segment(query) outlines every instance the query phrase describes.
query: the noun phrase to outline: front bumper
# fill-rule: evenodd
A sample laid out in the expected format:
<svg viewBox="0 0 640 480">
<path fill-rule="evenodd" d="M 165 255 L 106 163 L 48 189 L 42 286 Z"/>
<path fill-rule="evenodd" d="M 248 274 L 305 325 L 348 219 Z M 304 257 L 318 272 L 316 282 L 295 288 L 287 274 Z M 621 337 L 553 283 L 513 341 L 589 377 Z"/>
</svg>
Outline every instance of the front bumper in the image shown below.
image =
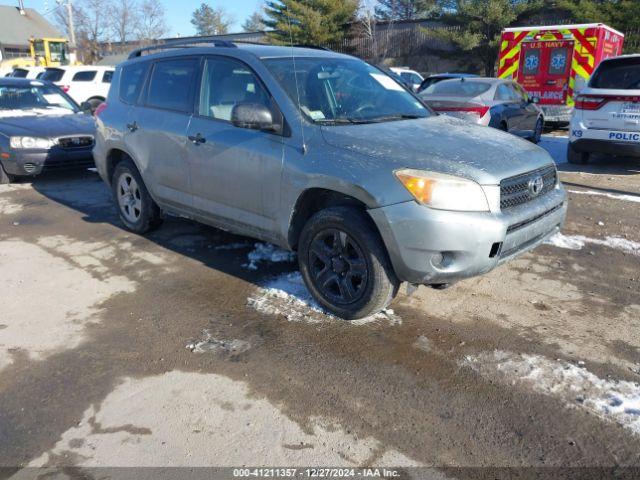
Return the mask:
<svg viewBox="0 0 640 480">
<path fill-rule="evenodd" d="M 560 230 L 565 220 L 567 208 L 566 193 L 560 185 L 542 198 L 510 209 L 506 212 L 455 212 L 430 209 L 412 201 L 370 210 L 370 214 L 377 226 L 387 247 L 394 270 L 400 280 L 416 284 L 444 284 L 486 273 L 501 264 L 540 245 L 549 237 Z"/>
<path fill-rule="evenodd" d="M 8 174 L 22 176 L 34 176 L 46 171 L 61 170 L 94 167 L 94 162 L 91 147 L 74 149 L 64 149 L 55 147 L 49 150 L 12 150 L 8 152 L 10 156 L 8 159 L 2 158 L 2 165 Z"/>
</svg>

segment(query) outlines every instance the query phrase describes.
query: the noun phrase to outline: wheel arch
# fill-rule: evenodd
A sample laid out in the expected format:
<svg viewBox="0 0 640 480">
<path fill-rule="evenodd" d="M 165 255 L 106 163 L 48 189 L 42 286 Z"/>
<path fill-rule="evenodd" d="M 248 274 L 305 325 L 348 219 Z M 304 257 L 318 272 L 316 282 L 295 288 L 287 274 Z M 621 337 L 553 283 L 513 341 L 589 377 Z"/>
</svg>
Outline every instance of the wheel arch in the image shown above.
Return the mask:
<svg viewBox="0 0 640 480">
<path fill-rule="evenodd" d="M 318 212 L 327 208 L 340 206 L 343 207 L 351 207 L 362 211 L 363 215 L 378 232 L 377 227 L 373 221 L 366 212 L 369 207 L 365 200 L 357 198 L 355 196 L 333 189 L 321 187 L 312 187 L 302 191 L 295 203 L 289 222 L 287 237 L 287 243 L 293 250 L 297 250 L 299 239 L 304 226 L 311 217 Z"/>
</svg>

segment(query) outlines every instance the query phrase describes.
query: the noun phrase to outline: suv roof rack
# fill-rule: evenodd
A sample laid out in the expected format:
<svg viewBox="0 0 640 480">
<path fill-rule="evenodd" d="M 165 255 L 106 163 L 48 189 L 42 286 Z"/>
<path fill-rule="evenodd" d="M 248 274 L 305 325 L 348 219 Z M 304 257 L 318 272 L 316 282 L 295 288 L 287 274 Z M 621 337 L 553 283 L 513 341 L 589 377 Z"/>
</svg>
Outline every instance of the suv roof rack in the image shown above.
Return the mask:
<svg viewBox="0 0 640 480">
<path fill-rule="evenodd" d="M 179 48 L 187 48 L 198 45 L 207 44 L 215 47 L 228 48 L 238 48 L 233 42 L 210 37 L 199 37 L 197 38 L 179 40 L 173 40 L 165 43 L 161 43 L 137 49 L 131 52 L 127 58 L 130 59 L 141 57 L 145 53 L 156 51 L 160 51 L 168 49 Z"/>
</svg>

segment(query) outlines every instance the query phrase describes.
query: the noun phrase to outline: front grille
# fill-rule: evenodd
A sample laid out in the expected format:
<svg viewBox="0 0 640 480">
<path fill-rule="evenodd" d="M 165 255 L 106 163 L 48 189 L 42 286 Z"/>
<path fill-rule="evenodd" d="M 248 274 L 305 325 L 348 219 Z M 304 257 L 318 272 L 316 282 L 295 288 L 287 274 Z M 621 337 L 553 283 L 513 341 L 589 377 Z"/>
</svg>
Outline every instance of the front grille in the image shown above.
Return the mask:
<svg viewBox="0 0 640 480">
<path fill-rule="evenodd" d="M 500 205 L 502 210 L 508 209 L 516 206 L 521 205 L 538 198 L 546 194 L 555 188 L 557 181 L 557 172 L 555 166 L 550 166 L 503 180 L 500 184 Z M 537 192 L 529 185 L 536 180 L 542 178 L 542 185 Z"/>
<path fill-rule="evenodd" d="M 76 149 L 83 148 L 92 147 L 94 143 L 94 138 L 91 136 L 72 136 L 70 137 L 63 137 L 58 139 L 58 146 L 64 149 Z"/>
</svg>

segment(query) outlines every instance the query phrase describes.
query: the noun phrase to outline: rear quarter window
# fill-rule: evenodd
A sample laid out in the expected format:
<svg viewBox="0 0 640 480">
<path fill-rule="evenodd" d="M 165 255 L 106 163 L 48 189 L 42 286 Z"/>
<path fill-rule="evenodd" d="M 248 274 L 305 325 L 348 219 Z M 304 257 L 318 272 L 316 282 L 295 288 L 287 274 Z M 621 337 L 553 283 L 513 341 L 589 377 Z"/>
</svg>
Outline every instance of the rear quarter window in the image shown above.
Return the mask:
<svg viewBox="0 0 640 480">
<path fill-rule="evenodd" d="M 91 70 L 89 71 L 82 71 L 77 73 L 72 77 L 72 81 L 75 82 L 89 82 L 94 80 L 96 76 L 97 72 L 95 70 Z"/>
<path fill-rule="evenodd" d="M 149 67 L 149 63 L 145 62 L 146 63 L 138 63 L 123 67 L 120 79 L 120 93 L 119 95 L 122 102 L 129 104 L 134 104 L 138 99 L 144 83 L 147 71 Z"/>
<path fill-rule="evenodd" d="M 109 85 L 112 81 L 113 75 L 114 75 L 114 71 L 105 71 L 103 74 L 102 81 L 104 83 L 108 83 Z"/>
<path fill-rule="evenodd" d="M 601 63 L 594 74 L 590 82 L 589 86 L 593 88 L 612 89 L 620 89 L 624 90 L 633 89 L 640 89 L 640 58 L 617 58 L 619 59 L 609 60 Z"/>
</svg>

